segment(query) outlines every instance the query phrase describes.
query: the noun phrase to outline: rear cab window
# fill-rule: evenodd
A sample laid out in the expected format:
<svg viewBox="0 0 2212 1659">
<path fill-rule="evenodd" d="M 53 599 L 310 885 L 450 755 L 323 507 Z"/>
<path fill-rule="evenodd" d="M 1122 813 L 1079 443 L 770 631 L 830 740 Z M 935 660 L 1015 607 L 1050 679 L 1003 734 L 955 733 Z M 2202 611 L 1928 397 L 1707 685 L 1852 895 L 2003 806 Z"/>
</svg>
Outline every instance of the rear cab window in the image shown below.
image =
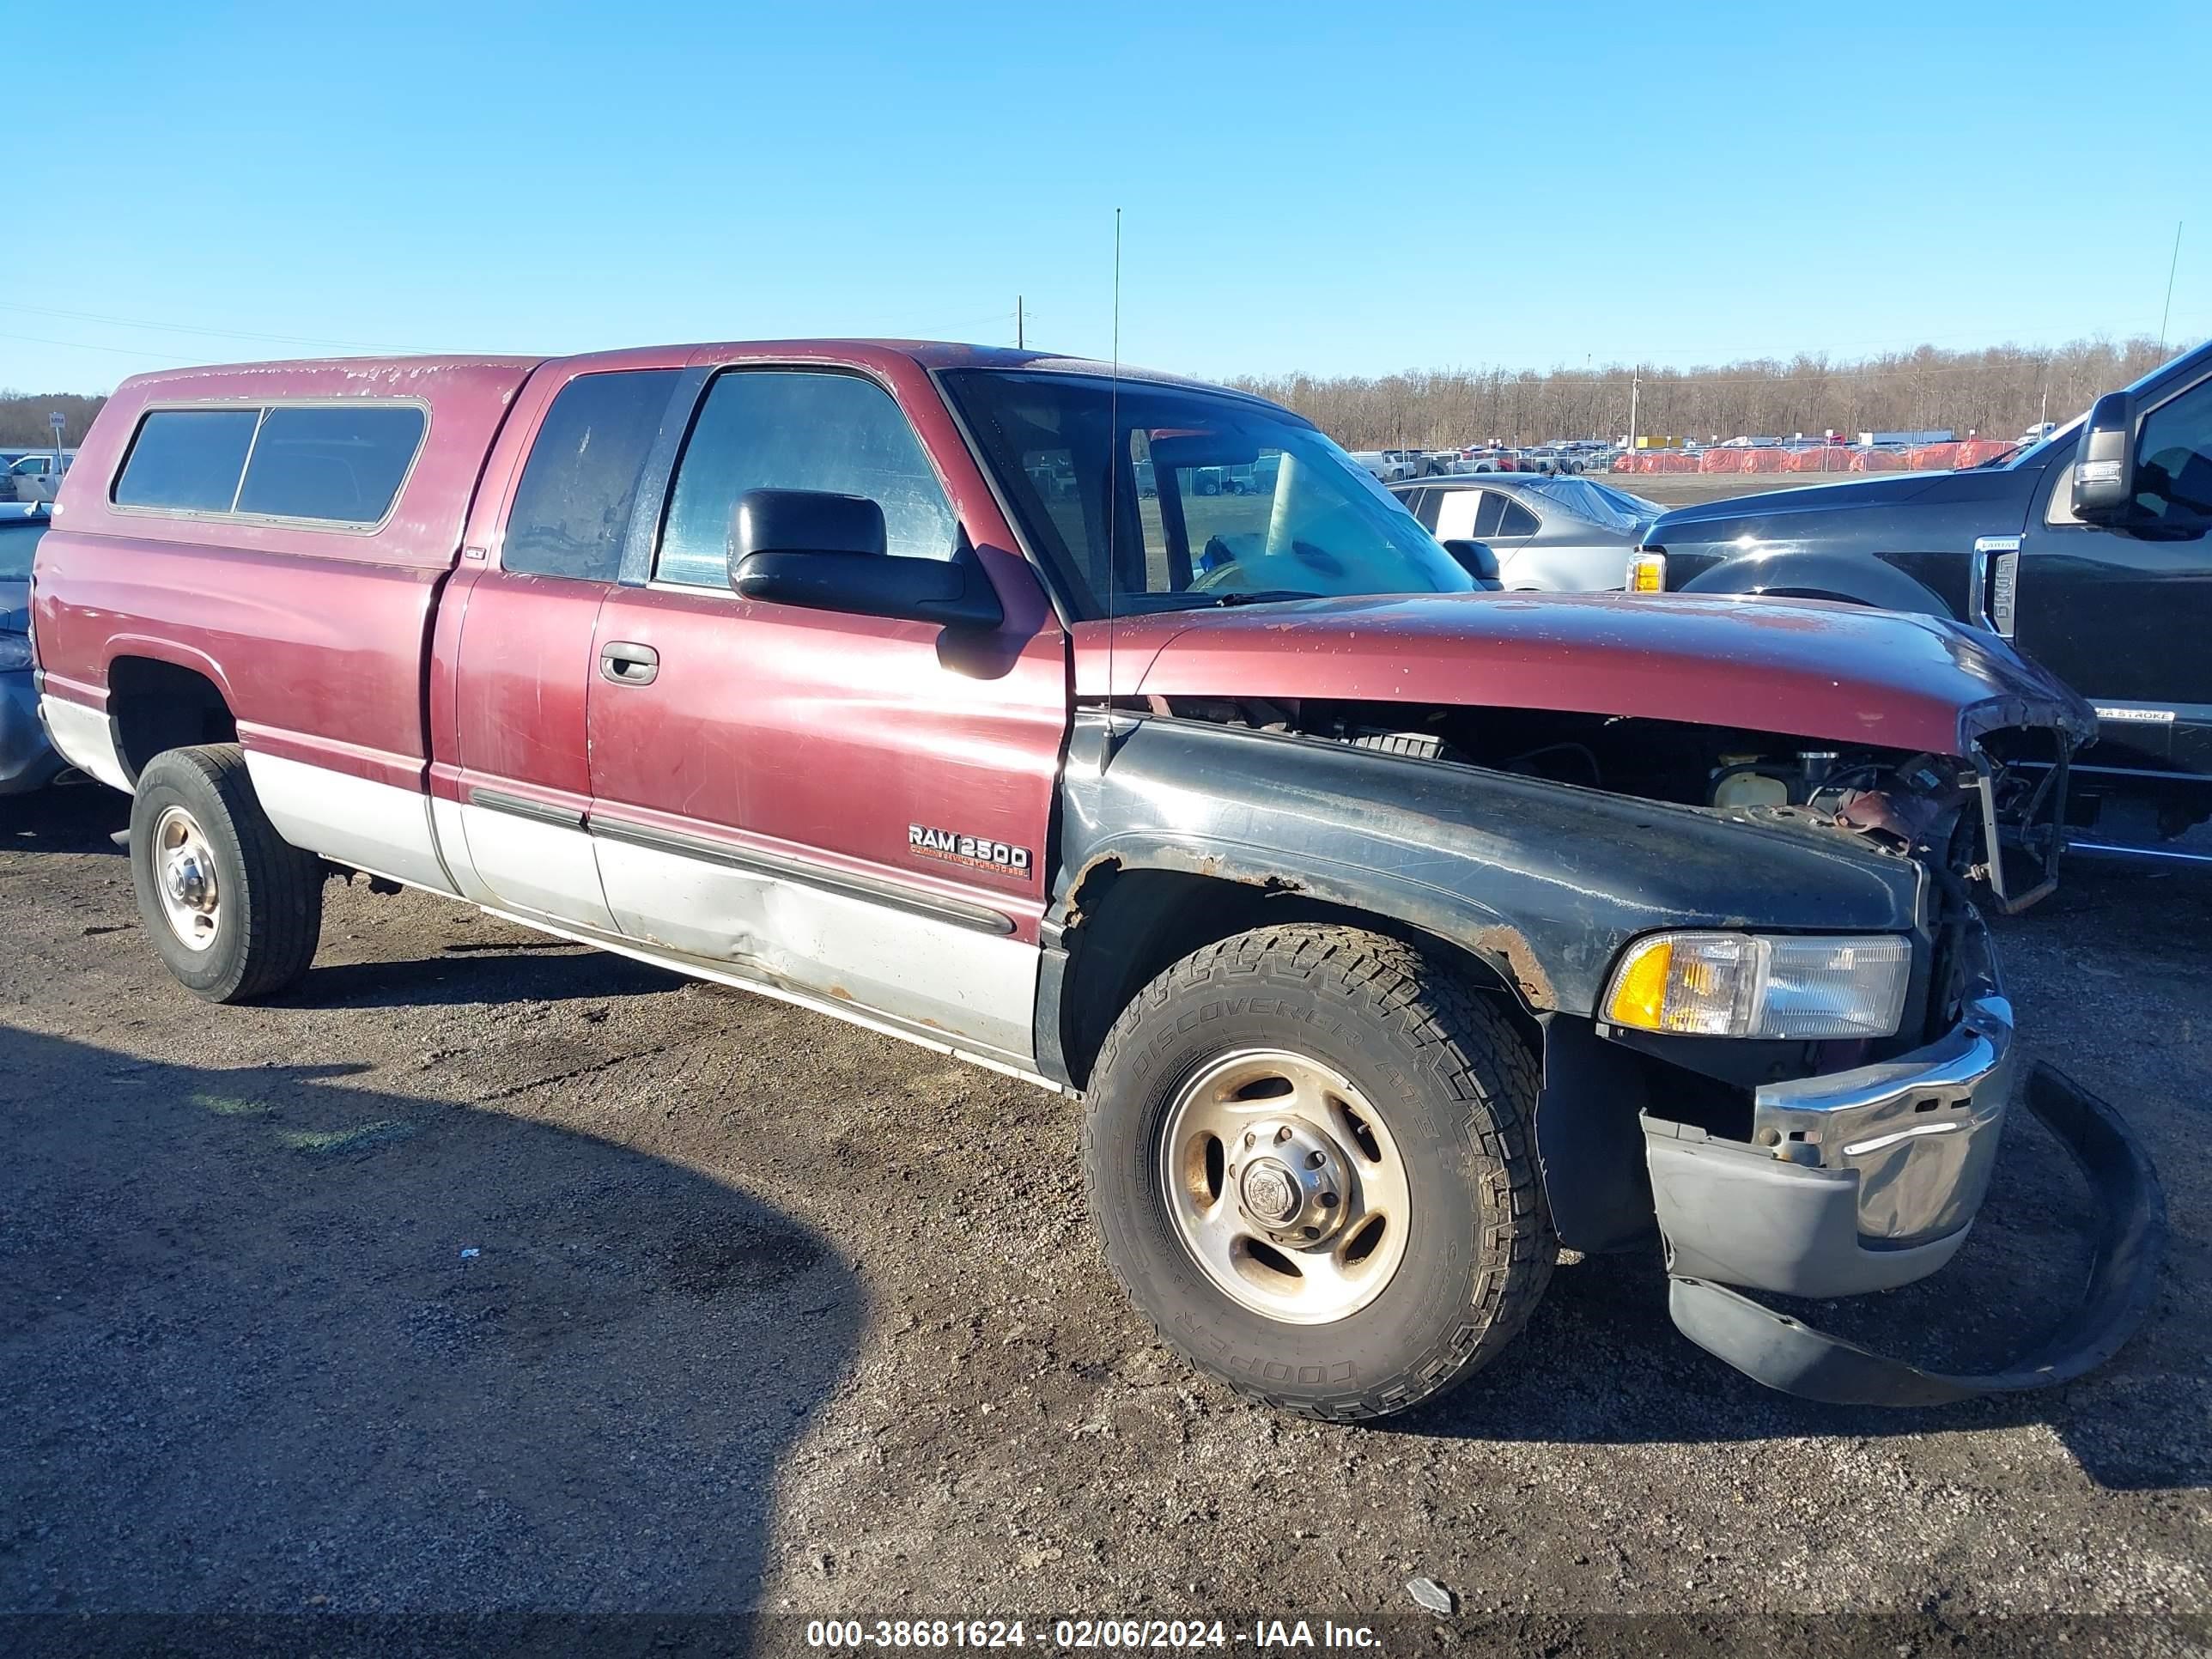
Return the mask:
<svg viewBox="0 0 2212 1659">
<path fill-rule="evenodd" d="M 428 412 L 418 404 L 359 402 L 150 410 L 143 416 L 111 492 L 116 507 L 211 516 L 279 520 L 350 529 L 373 529 L 388 517 L 423 442 Z"/>
<path fill-rule="evenodd" d="M 678 371 L 654 369 L 586 374 L 570 380 L 555 395 L 535 437 L 507 514 L 499 563 L 505 571 L 610 583 L 617 581 L 641 477 L 666 412 Z"/>
</svg>

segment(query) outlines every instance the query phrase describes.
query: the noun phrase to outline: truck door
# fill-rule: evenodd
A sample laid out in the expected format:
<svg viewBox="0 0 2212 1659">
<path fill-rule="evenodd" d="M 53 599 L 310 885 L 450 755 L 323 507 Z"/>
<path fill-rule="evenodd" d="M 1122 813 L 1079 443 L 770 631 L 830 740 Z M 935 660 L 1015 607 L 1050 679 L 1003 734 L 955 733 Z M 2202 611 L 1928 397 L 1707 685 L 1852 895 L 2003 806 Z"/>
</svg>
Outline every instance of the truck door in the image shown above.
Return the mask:
<svg viewBox="0 0 2212 1659">
<path fill-rule="evenodd" d="M 2118 531 L 2081 523 L 2071 514 L 2072 458 L 2053 458 L 2033 497 L 2020 547 L 2014 633 L 2019 645 L 2100 706 L 2103 742 L 2124 745 L 2147 762 L 2201 772 L 2212 765 L 2212 554 L 2204 526 L 2212 520 L 2212 376 L 2164 398 L 2142 416 L 2136 441 L 2139 485 L 2172 491 L 2141 498 L 2150 519 L 2142 529 Z"/>
<path fill-rule="evenodd" d="M 743 493 L 766 487 L 864 495 L 883 508 L 888 557 L 950 559 L 961 541 L 1004 550 L 1016 544 L 931 385 L 917 368 L 896 396 L 884 380 L 822 367 L 725 368 L 708 386 L 672 482 L 652 568 L 611 595 L 600 611 L 589 702 L 592 832 L 605 896 L 617 926 L 642 945 L 722 969 L 726 975 L 1026 1068 L 1032 1066 L 1038 926 L 1046 896 L 1048 829 L 1067 714 L 1066 640 L 1028 568 L 1001 550 L 990 565 L 1006 621 L 988 633 L 741 599 L 728 586 L 728 541 Z M 934 464 L 907 410 L 937 428 Z"/>
<path fill-rule="evenodd" d="M 595 678 L 594 636 L 599 611 L 617 578 L 640 476 L 681 373 L 672 368 L 576 374 L 552 391 L 489 534 L 473 522 L 459 573 L 441 608 L 458 619 L 452 761 L 433 770 L 441 844 L 465 894 L 479 903 L 613 933 L 585 821 L 590 799 L 586 690 Z"/>
</svg>

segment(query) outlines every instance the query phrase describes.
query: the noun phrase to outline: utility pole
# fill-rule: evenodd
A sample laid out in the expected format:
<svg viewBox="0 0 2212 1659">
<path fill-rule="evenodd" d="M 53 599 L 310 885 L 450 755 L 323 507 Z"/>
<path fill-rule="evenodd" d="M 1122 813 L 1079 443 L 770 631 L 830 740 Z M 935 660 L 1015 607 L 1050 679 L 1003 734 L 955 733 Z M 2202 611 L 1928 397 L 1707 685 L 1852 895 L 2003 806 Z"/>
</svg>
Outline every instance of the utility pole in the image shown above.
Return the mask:
<svg viewBox="0 0 2212 1659">
<path fill-rule="evenodd" d="M 1017 334 L 1017 349 L 1025 349 L 1025 337 L 1024 304 L 1024 296 L 1018 293 L 1016 312 Z"/>
<path fill-rule="evenodd" d="M 1632 370 L 1632 396 L 1629 415 L 1628 447 L 1632 451 L 1635 447 L 1638 433 L 1638 411 L 1640 390 L 1640 363 Z"/>
</svg>

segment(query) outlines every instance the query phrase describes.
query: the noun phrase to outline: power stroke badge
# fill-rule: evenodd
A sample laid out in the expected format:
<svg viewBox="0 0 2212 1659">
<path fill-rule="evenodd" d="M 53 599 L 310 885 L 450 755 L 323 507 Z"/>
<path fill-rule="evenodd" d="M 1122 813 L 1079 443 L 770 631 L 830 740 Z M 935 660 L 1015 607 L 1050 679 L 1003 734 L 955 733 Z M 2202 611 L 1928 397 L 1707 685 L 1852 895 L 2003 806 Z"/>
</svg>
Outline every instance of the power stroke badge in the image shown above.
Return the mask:
<svg viewBox="0 0 2212 1659">
<path fill-rule="evenodd" d="M 909 823 L 909 851 L 918 856 L 1028 878 L 1031 872 L 1031 850 L 986 838 L 915 823 Z"/>
</svg>

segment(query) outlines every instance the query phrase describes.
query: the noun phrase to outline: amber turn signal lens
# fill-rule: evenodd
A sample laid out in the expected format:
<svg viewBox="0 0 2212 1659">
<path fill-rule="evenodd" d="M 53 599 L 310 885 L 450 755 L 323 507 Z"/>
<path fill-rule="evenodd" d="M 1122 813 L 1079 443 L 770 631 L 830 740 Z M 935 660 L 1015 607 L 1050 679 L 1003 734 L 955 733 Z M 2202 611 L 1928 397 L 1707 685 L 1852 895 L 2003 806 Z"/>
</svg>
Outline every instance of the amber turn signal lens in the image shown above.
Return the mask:
<svg viewBox="0 0 2212 1659">
<path fill-rule="evenodd" d="M 1666 556 L 1662 551 L 1639 550 L 1631 556 L 1627 568 L 1626 591 L 1632 593 L 1647 594 L 1665 592 Z"/>
<path fill-rule="evenodd" d="M 1614 1022 L 1634 1029 L 1662 1030 L 1667 992 L 1671 973 L 1673 950 L 1671 940 L 1661 937 L 1632 956 L 1618 972 L 1607 1016 Z"/>
</svg>

